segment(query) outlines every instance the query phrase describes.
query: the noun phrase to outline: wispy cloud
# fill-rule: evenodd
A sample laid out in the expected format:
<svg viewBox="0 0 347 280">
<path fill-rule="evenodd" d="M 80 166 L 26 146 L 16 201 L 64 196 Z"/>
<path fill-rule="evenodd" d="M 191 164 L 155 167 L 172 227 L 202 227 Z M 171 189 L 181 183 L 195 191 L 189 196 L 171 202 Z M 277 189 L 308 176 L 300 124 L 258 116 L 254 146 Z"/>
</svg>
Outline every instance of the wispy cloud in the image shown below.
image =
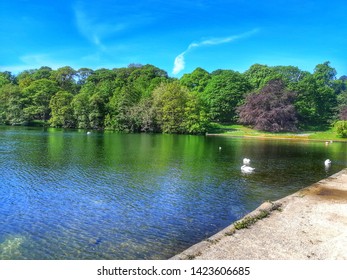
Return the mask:
<svg viewBox="0 0 347 280">
<path fill-rule="evenodd" d="M 127 26 L 123 23 L 107 22 L 102 22 L 96 17 L 94 17 L 86 12 L 83 8 L 77 5 L 74 9 L 75 17 L 77 28 L 81 35 L 83 36 L 92 43 L 104 51 L 105 47 L 103 43 L 102 44 L 102 40 L 106 37 L 117 33 L 123 31 Z"/>
<path fill-rule="evenodd" d="M 147 11 L 145 6 L 142 10 L 129 2 L 123 1 L 117 2 L 109 1 L 108 5 L 100 5 L 99 2 L 92 2 L 87 4 L 81 1 L 77 1 L 73 6 L 74 16 L 76 27 L 80 34 L 90 42 L 102 51 L 107 51 L 109 47 L 116 42 L 118 44 L 117 40 L 112 40 L 108 41 L 108 39 L 112 38 L 114 39 L 131 31 L 137 30 L 135 29 L 144 26 L 152 22 L 156 19 Z"/>
<path fill-rule="evenodd" d="M 232 42 L 238 39 L 244 38 L 252 35 L 258 32 L 258 28 L 250 31 L 241 34 L 227 37 L 219 38 L 214 38 L 206 40 L 196 43 L 192 43 L 188 46 L 186 50 L 177 56 L 176 57 L 174 61 L 174 65 L 172 73 L 176 75 L 183 70 L 184 70 L 185 66 L 185 55 L 192 50 L 199 47 L 217 45 L 228 43 Z"/>
</svg>

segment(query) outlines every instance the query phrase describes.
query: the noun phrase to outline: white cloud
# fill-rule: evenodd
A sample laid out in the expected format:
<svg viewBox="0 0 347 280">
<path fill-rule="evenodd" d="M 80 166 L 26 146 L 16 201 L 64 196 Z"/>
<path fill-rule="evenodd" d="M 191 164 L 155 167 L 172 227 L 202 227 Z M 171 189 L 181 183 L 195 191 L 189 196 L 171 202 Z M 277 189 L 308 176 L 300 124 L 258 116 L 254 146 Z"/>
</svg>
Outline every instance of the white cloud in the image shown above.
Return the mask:
<svg viewBox="0 0 347 280">
<path fill-rule="evenodd" d="M 185 65 L 184 56 L 186 52 L 184 52 L 182 53 L 176 57 L 174 63 L 173 74 L 175 75 L 182 71 L 185 67 Z"/>
<path fill-rule="evenodd" d="M 232 42 L 238 39 L 244 38 L 254 34 L 259 31 L 257 30 L 259 29 L 255 29 L 248 32 L 243 33 L 238 35 L 220 38 L 214 38 L 206 40 L 196 43 L 192 43 L 188 46 L 186 50 L 177 56 L 176 57 L 174 61 L 174 65 L 172 73 L 176 75 L 183 70 L 184 70 L 185 66 L 185 55 L 190 51 L 193 49 L 198 48 L 203 46 L 207 46 L 223 44 Z"/>
<path fill-rule="evenodd" d="M 79 4 L 74 7 L 74 9 L 76 24 L 78 30 L 82 36 L 102 50 L 105 50 L 106 48 L 102 42 L 103 39 L 107 37 L 120 32 L 127 28 L 125 23 L 107 22 L 99 17 L 86 12 L 80 4 Z"/>
</svg>

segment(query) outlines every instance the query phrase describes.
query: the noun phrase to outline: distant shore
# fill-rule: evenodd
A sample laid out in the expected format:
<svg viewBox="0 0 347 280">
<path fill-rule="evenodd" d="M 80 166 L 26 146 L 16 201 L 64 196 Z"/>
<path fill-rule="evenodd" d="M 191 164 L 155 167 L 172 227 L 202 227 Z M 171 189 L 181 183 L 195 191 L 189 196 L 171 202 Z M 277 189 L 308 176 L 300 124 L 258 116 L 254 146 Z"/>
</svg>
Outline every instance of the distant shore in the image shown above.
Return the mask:
<svg viewBox="0 0 347 280">
<path fill-rule="evenodd" d="M 206 136 L 216 136 L 239 137 L 249 138 L 270 139 L 275 139 L 296 140 L 319 141 L 331 143 L 332 142 L 347 142 L 347 138 L 342 138 L 337 135 L 332 129 L 324 131 L 311 131 L 289 132 L 277 132 L 279 133 L 271 132 L 266 132 L 253 129 L 240 125 L 230 125 L 226 126 L 221 126 L 217 132 L 206 133 Z"/>
</svg>

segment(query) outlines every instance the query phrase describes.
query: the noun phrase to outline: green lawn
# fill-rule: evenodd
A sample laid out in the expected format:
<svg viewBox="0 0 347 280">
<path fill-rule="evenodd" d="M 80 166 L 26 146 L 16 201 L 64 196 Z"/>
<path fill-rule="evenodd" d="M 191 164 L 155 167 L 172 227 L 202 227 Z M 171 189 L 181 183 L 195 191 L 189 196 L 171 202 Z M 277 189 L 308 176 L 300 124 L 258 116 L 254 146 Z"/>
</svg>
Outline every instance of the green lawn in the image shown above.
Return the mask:
<svg viewBox="0 0 347 280">
<path fill-rule="evenodd" d="M 309 140 L 324 141 L 331 141 L 329 140 L 338 141 L 343 141 L 347 142 L 347 138 L 343 138 L 339 137 L 335 131 L 331 129 L 324 131 L 301 131 L 293 133 L 286 132 L 277 133 L 273 133 L 256 130 L 245 126 L 239 125 L 228 125 L 214 124 L 213 129 L 209 134 L 216 134 L 228 136 L 241 137 L 248 137 L 271 138 L 281 138 Z"/>
</svg>

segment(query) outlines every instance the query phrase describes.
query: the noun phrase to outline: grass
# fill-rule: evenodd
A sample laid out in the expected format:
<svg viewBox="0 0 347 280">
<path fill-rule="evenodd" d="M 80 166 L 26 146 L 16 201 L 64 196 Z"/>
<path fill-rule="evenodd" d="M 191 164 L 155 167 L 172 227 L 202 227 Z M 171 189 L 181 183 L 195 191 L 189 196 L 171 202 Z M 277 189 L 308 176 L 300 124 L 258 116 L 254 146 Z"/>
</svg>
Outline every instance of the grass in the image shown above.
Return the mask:
<svg viewBox="0 0 347 280">
<path fill-rule="evenodd" d="M 261 210 L 258 212 L 260 213 L 255 216 L 249 216 L 239 221 L 234 224 L 235 229 L 238 230 L 245 228 L 248 228 L 259 220 L 260 220 L 269 216 L 270 212 L 265 210 Z"/>
<path fill-rule="evenodd" d="M 210 132 L 210 134 L 216 134 L 228 136 L 239 137 L 245 137 L 272 138 L 278 138 L 304 140 L 327 141 L 340 141 L 347 142 L 347 138 L 343 138 L 338 136 L 336 132 L 333 128 L 323 131 L 309 131 L 287 132 L 282 132 L 274 133 L 256 130 L 242 125 L 230 125 L 214 124 L 213 128 Z"/>
</svg>

